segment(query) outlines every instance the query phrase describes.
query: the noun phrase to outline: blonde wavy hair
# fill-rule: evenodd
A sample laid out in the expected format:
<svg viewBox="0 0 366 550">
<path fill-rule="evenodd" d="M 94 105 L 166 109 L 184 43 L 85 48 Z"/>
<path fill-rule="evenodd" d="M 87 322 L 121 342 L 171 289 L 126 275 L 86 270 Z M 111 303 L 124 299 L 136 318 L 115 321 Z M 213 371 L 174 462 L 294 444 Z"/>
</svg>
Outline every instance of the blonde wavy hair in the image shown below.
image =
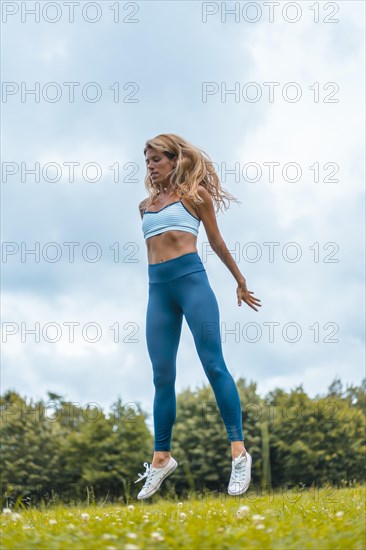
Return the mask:
<svg viewBox="0 0 366 550">
<path fill-rule="evenodd" d="M 222 187 L 210 157 L 201 149 L 195 146 L 177 134 L 161 134 L 145 142 L 144 154 L 145 156 L 148 148 L 154 149 L 164 154 L 170 159 L 177 157 L 176 167 L 170 173 L 171 182 L 177 195 L 181 198 L 191 199 L 194 203 L 198 204 L 204 202 L 197 192 L 199 185 L 201 185 L 209 192 L 214 202 L 216 214 L 222 206 L 227 209 L 232 201 L 240 203 L 241 202 Z M 158 190 L 147 171 L 144 182 L 149 196 L 144 202 L 146 207 L 150 206 L 156 197 L 159 195 Z M 226 199 L 228 202 L 228 207 L 225 203 Z"/>
</svg>

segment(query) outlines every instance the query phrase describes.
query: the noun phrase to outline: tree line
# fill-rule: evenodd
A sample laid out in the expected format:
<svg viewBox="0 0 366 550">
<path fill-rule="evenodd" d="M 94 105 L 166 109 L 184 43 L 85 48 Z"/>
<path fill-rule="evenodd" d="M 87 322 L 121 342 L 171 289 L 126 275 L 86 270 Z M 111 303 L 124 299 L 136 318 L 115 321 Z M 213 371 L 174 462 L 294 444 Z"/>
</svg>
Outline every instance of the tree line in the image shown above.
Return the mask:
<svg viewBox="0 0 366 550">
<path fill-rule="evenodd" d="M 81 407 L 65 400 L 62 396 L 48 391 L 48 400 L 34 401 L 9 390 L 0 397 L 1 425 L 1 496 L 3 505 L 16 501 L 31 504 L 60 501 L 74 503 L 87 498 L 89 502 L 102 500 L 127 502 L 136 495 L 144 481 L 134 485 L 138 473 L 144 471 L 143 462 L 151 462 L 153 450 L 153 436 L 146 423 L 148 416 L 138 403 L 123 403 L 120 396 L 108 414 L 94 404 Z M 256 383 L 239 378 L 236 382 L 242 404 L 243 428 L 246 448 L 253 456 L 252 477 L 253 488 L 274 489 L 279 487 L 336 485 L 365 480 L 366 422 L 366 379 L 358 386 L 348 386 L 344 389 L 340 379 L 336 378 L 329 387 L 326 394 L 310 398 L 301 385 L 288 392 L 278 388 L 270 392 L 263 398 L 257 393 Z M 179 463 L 179 467 L 171 478 L 167 479 L 163 490 L 165 495 L 183 497 L 191 491 L 204 495 L 206 491 L 226 494 L 231 468 L 230 442 L 210 385 L 204 385 L 194 390 L 186 389 L 177 395 L 177 415 L 172 438 L 172 453 Z"/>
</svg>

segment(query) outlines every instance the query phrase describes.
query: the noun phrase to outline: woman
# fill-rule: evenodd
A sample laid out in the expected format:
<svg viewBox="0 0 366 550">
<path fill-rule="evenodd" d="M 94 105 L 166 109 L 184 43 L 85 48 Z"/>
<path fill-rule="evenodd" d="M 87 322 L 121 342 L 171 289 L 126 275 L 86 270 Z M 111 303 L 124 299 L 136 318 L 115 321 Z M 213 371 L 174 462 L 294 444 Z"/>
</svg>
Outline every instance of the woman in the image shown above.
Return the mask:
<svg viewBox="0 0 366 550">
<path fill-rule="evenodd" d="M 146 336 L 149 355 L 152 363 L 155 392 L 153 412 L 154 416 L 154 455 L 151 465 L 144 463 L 146 470 L 135 482 L 147 478 L 137 498 L 144 499 L 153 495 L 159 488 L 163 480 L 177 468 L 177 461 L 171 456 L 170 449 L 172 430 L 176 415 L 175 381 L 176 373 L 176 357 L 180 338 L 183 314 L 193 335 L 197 352 L 212 388 L 231 443 L 232 471 L 228 489 L 229 495 L 240 495 L 246 491 L 250 482 L 252 458 L 245 448 L 242 430 L 242 413 L 239 395 L 234 381 L 225 364 L 221 344 L 218 304 L 196 246 L 199 227 L 202 220 L 211 247 L 224 263 L 237 281 L 237 294 L 238 306 L 243 301 L 256 311 L 260 301 L 247 289 L 246 282 L 220 235 L 215 216 L 214 203 L 218 209 L 225 198 L 238 201 L 221 187 L 212 163 L 204 152 L 176 134 L 161 134 L 146 142 L 144 152 L 147 169 L 145 184 L 149 197 L 140 203 L 139 207 L 148 257 L 149 295 L 146 318 Z"/>
</svg>

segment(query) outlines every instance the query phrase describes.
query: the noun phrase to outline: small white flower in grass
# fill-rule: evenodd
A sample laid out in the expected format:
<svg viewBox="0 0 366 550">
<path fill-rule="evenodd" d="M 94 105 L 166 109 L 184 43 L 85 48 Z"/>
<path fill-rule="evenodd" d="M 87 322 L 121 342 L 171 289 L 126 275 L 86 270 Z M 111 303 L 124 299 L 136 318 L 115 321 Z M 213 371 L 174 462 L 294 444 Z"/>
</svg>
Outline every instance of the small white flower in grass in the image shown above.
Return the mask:
<svg viewBox="0 0 366 550">
<path fill-rule="evenodd" d="M 177 505 L 178 507 L 182 507 L 183 505 L 183 503 L 182 502 L 178 502 Z"/>
<path fill-rule="evenodd" d="M 3 511 L 2 511 L 4 515 L 11 515 L 12 513 L 11 509 L 9 508 L 3 508 Z"/>
<path fill-rule="evenodd" d="M 129 543 L 124 546 L 124 549 L 127 550 L 139 550 L 139 547 L 133 544 L 129 544 Z"/>
<path fill-rule="evenodd" d="M 151 538 L 159 542 L 163 541 L 164 539 L 164 537 L 158 532 L 152 532 L 151 534 Z"/>
<path fill-rule="evenodd" d="M 50 518 L 48 523 L 51 525 L 57 524 L 57 520 L 55 519 Z"/>
<path fill-rule="evenodd" d="M 188 515 L 183 512 L 182 511 L 179 515 L 181 521 L 184 521 L 186 518 L 187 516 Z"/>
<path fill-rule="evenodd" d="M 114 539 L 114 540 L 118 538 L 115 534 L 105 533 L 103 534 L 102 535 L 102 539 L 108 540 L 110 539 Z"/>
<path fill-rule="evenodd" d="M 257 524 L 256 527 L 256 529 L 263 529 L 266 527 L 262 524 Z"/>
<path fill-rule="evenodd" d="M 129 504 L 127 508 L 129 511 L 133 511 L 135 508 L 135 506 L 131 504 L 130 505 Z"/>
<path fill-rule="evenodd" d="M 11 519 L 14 521 L 21 520 L 22 518 L 21 514 L 17 513 L 13 513 L 11 516 Z"/>
<path fill-rule="evenodd" d="M 265 531 L 268 533 L 272 532 L 274 530 L 271 528 L 269 528 Z"/>
<path fill-rule="evenodd" d="M 72 530 L 75 529 L 75 525 L 71 523 L 70 522 L 67 527 Z"/>
<path fill-rule="evenodd" d="M 89 520 L 90 516 L 88 513 L 82 513 L 81 516 L 81 518 L 84 522 Z"/>
<path fill-rule="evenodd" d="M 243 505 L 237 510 L 236 514 L 238 518 L 242 518 L 247 516 L 249 514 L 250 510 L 249 506 L 245 505 Z M 226 513 L 226 510 L 224 510 L 224 513 Z"/>
<path fill-rule="evenodd" d="M 335 517 L 340 518 L 338 517 L 342 517 L 344 516 L 344 512 L 342 511 L 338 511 L 337 513 L 336 511 Z"/>
<path fill-rule="evenodd" d="M 252 517 L 252 519 L 254 522 L 258 522 L 264 520 L 265 518 L 264 516 L 256 514 L 255 513 Z"/>
<path fill-rule="evenodd" d="M 127 532 L 129 533 L 126 533 L 126 536 L 129 538 L 135 539 L 137 538 L 137 534 L 131 532 Z"/>
<path fill-rule="evenodd" d="M 101 521 L 101 518 L 99 516 L 95 516 L 94 520 L 95 519 L 96 520 Z"/>
</svg>

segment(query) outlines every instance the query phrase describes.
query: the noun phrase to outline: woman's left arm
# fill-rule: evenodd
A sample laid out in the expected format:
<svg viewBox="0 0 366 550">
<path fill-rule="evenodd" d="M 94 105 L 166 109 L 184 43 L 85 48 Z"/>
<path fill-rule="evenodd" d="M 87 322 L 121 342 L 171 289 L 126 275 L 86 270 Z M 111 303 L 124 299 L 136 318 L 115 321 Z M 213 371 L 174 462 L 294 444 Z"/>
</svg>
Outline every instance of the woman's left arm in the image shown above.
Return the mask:
<svg viewBox="0 0 366 550">
<path fill-rule="evenodd" d="M 199 204 L 195 203 L 195 207 L 198 214 L 204 225 L 209 242 L 213 250 L 220 258 L 233 275 L 238 284 L 237 291 L 238 305 L 241 306 L 241 300 L 245 301 L 253 310 L 258 311 L 254 305 L 261 307 L 260 300 L 251 295 L 254 293 L 247 290 L 246 284 L 246 280 L 240 271 L 235 261 L 227 247 L 220 233 L 217 223 L 212 197 L 203 186 L 199 186 L 198 193 L 204 202 Z"/>
</svg>

